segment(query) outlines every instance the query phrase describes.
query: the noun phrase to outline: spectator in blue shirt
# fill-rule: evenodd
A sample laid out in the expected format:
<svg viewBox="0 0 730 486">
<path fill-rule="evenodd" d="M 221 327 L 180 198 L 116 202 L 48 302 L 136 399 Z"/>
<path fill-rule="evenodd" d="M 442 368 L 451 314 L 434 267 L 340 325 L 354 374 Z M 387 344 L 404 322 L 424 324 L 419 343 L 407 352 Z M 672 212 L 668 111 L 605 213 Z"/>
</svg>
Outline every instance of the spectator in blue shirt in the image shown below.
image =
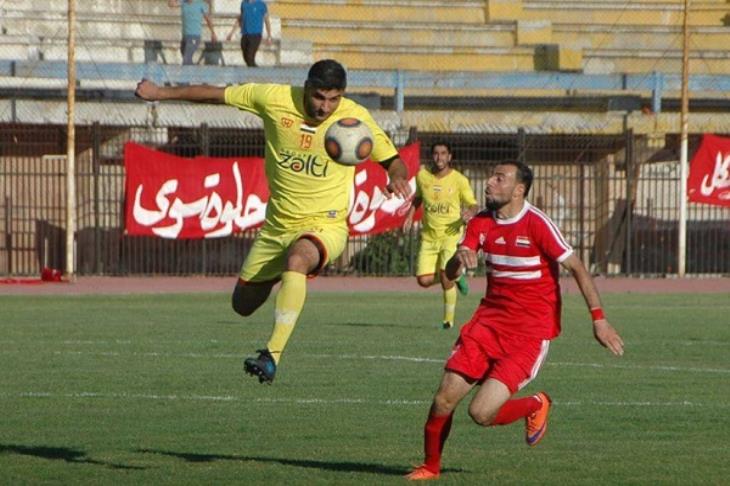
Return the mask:
<svg viewBox="0 0 730 486">
<path fill-rule="evenodd" d="M 232 30 L 227 37 L 229 41 L 239 26 L 241 27 L 241 48 L 244 60 L 247 66 L 252 67 L 256 67 L 255 57 L 262 39 L 263 28 L 265 24 L 267 34 L 266 43 L 270 45 L 272 38 L 270 21 L 267 6 L 262 0 L 242 0 L 241 5 L 241 16 L 237 18 Z"/>
<path fill-rule="evenodd" d="M 211 32 L 211 41 L 216 43 L 217 39 L 210 16 L 208 2 L 203 0 L 168 0 L 168 6 L 172 8 L 181 7 L 182 29 L 181 52 L 183 59 L 183 65 L 190 65 L 194 64 L 193 59 L 194 54 L 200 45 L 202 30 L 202 20 L 204 19 Z"/>
</svg>

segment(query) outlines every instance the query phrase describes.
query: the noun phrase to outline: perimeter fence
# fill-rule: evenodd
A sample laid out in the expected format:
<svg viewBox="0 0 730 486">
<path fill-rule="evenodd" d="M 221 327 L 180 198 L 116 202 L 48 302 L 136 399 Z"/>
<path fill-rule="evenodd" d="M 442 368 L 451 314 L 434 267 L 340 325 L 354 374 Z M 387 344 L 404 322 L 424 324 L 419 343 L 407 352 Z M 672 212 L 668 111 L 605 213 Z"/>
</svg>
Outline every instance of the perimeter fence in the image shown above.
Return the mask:
<svg viewBox="0 0 730 486">
<path fill-rule="evenodd" d="M 657 150 L 648 138 L 628 131 L 618 135 L 532 135 L 519 130 L 515 133 L 439 133 L 410 131 L 410 138 L 422 142 L 421 162 L 428 163 L 431 143 L 446 140 L 453 148 L 455 164 L 470 180 L 481 206 L 484 201 L 485 178 L 493 165 L 503 159 L 520 159 L 534 167 L 535 179 L 529 200 L 550 215 L 593 273 L 609 275 L 663 275 L 677 272 L 679 170 L 678 165 L 678 136 L 669 134 Z M 132 140 L 178 156 L 204 155 L 214 157 L 263 156 L 263 131 L 206 127 L 157 128 L 91 125 L 76 128 L 76 268 L 79 275 L 236 275 L 257 231 L 249 230 L 229 237 L 195 240 L 178 240 L 127 236 L 124 229 L 124 179 L 123 146 Z M 0 124 L 0 276 L 38 275 L 43 267 L 65 269 L 66 159 L 66 135 L 65 126 Z M 419 231 L 418 225 L 409 233 L 395 231 L 375 236 L 351 237 L 344 253 L 325 269 L 325 273 L 363 275 L 412 275 L 415 270 Z M 690 202 L 688 218 L 687 272 L 691 274 L 730 274 L 730 209 Z M 698 134 L 690 137 L 690 156 L 699 144 Z"/>
</svg>

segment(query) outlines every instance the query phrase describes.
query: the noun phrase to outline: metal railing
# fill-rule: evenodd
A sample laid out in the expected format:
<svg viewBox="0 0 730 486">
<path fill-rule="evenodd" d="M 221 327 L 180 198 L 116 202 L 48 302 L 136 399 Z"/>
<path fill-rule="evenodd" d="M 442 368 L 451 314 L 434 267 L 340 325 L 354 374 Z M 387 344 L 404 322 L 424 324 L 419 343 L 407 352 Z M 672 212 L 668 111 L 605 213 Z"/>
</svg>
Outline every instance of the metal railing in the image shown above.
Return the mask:
<svg viewBox="0 0 730 486">
<path fill-rule="evenodd" d="M 651 95 L 652 111 L 658 114 L 662 109 L 662 97 L 667 92 L 678 92 L 681 87 L 681 75 L 656 72 L 637 74 L 590 74 L 559 72 L 456 72 L 381 70 L 361 70 L 353 69 L 348 71 L 348 85 L 352 88 L 384 88 L 393 90 L 395 111 L 401 112 L 406 109 L 405 91 L 415 89 L 452 90 L 507 90 L 511 92 L 523 90 L 550 90 L 600 92 L 622 92 L 645 93 Z M 79 82 L 90 81 L 136 81 L 145 78 L 161 83 L 205 83 L 215 85 L 234 84 L 242 82 L 276 82 L 286 84 L 301 85 L 306 77 L 308 67 L 264 67 L 253 70 L 235 66 L 186 66 L 151 63 L 119 63 L 77 62 L 76 76 Z M 24 79 L 33 78 L 64 80 L 67 75 L 67 63 L 63 61 L 34 61 L 0 60 L 0 76 L 18 79 L 20 87 Z M 689 92 L 715 93 L 723 97 L 730 89 L 730 74 L 697 74 L 689 76 Z"/>
<path fill-rule="evenodd" d="M 618 135 L 537 135 L 524 133 L 410 133 L 422 142 L 422 163 L 428 163 L 430 144 L 439 139 L 451 143 L 457 168 L 469 178 L 481 205 L 488 168 L 502 159 L 522 159 L 532 166 L 536 177 L 529 199 L 553 218 L 592 272 L 610 275 L 663 275 L 677 272 L 678 176 L 676 156 L 669 150 L 655 150 L 646 138 L 628 131 Z M 131 139 L 180 156 L 206 155 L 216 157 L 263 155 L 263 131 L 214 128 L 204 125 L 194 128 L 158 128 L 97 125 L 77 127 L 77 196 L 76 269 L 81 275 L 186 274 L 236 275 L 255 235 L 255 230 L 224 238 L 199 240 L 168 240 L 124 235 L 124 184 L 123 145 Z M 65 156 L 65 130 L 64 126 L 0 124 L 0 275 L 38 275 L 42 267 L 65 268 Z M 418 227 L 406 235 L 398 231 L 373 237 L 351 237 L 344 254 L 326 269 L 327 273 L 365 275 L 408 275 L 414 273 L 418 242 Z M 730 209 L 699 204 L 689 204 L 687 272 L 694 274 L 730 274 Z M 666 147 L 677 145 L 676 136 L 668 136 Z M 692 153 L 700 137 L 692 136 L 690 148 Z"/>
</svg>

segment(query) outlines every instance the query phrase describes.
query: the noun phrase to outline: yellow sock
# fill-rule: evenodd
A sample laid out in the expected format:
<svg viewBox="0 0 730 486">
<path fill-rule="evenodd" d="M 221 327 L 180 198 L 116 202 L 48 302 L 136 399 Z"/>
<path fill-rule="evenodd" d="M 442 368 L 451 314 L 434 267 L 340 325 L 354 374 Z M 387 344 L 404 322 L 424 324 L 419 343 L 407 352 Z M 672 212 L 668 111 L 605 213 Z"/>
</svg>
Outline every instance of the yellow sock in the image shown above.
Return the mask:
<svg viewBox="0 0 730 486">
<path fill-rule="evenodd" d="M 275 306 L 275 320 L 272 334 L 268 343 L 267 348 L 277 364 L 294 328 L 304 304 L 306 296 L 306 276 L 300 273 L 291 271 L 287 271 L 282 274 L 282 284 L 277 296 Z"/>
<path fill-rule="evenodd" d="M 444 310 L 444 322 L 449 322 L 453 324 L 455 315 L 455 310 L 457 299 L 457 290 L 455 286 L 454 286 L 449 289 L 445 289 L 443 292 Z"/>
</svg>

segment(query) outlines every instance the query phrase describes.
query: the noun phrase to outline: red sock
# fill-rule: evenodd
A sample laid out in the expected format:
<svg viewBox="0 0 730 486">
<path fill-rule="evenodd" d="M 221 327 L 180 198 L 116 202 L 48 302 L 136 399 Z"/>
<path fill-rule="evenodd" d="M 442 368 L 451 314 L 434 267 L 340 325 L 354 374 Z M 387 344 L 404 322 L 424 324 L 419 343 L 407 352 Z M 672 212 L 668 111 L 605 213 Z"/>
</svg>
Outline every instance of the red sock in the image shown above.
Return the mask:
<svg viewBox="0 0 730 486">
<path fill-rule="evenodd" d="M 424 439 L 425 465 L 431 472 L 438 473 L 440 470 L 441 456 L 445 442 L 450 432 L 452 422 L 453 414 L 440 416 L 436 416 L 430 413 L 424 428 Z"/>
<path fill-rule="evenodd" d="M 491 425 L 504 425 L 509 424 L 521 418 L 526 417 L 540 409 L 541 403 L 535 396 L 530 396 L 530 397 L 508 400 L 499 410 Z"/>
</svg>

